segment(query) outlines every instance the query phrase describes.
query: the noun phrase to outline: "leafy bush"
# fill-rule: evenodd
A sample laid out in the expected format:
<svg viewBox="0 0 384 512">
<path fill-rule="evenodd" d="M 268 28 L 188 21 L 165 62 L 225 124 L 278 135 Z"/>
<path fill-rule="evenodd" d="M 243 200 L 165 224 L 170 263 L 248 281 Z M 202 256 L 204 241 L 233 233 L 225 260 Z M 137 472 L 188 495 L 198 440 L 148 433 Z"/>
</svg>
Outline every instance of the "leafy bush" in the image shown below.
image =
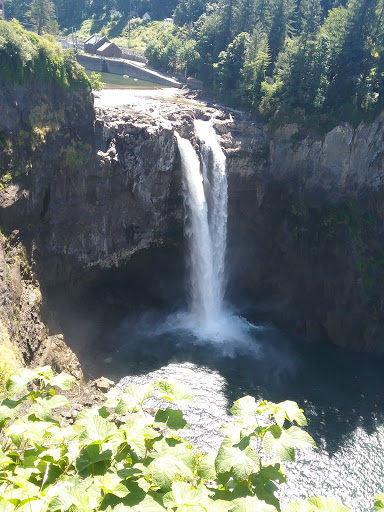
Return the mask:
<svg viewBox="0 0 384 512">
<path fill-rule="evenodd" d="M 101 79 L 101 75 L 100 73 L 92 72 L 91 74 L 90 81 L 92 89 L 92 90 L 97 91 L 99 91 L 103 89 L 105 85 L 100 79 Z"/>
<path fill-rule="evenodd" d="M 313 440 L 301 427 L 306 425 L 305 416 L 295 402 L 287 401 L 277 404 L 265 401 L 257 403 L 254 398 L 247 396 L 235 402 L 231 410 L 235 420 L 223 426 L 221 430 L 225 437 L 216 456 L 196 453 L 190 444 L 179 437 L 181 431 L 188 427 L 180 411 L 171 406 L 160 409 L 153 418 L 142 406 L 154 394 L 166 403 L 179 404 L 192 398 L 179 383 L 159 381 L 153 385 L 131 386 L 122 391 L 114 390 L 108 394 L 106 403 L 101 407 L 80 411 L 73 425 L 63 425 L 53 412 L 68 404 L 67 397 L 56 394 L 55 389 L 69 389 L 76 379 L 66 374 L 54 375 L 50 366 L 34 369 L 19 369 L 6 382 L 7 395 L 0 407 L 1 448 L 0 453 L 0 512 L 85 512 L 103 510 L 110 512 L 158 512 L 162 511 L 217 512 L 273 512 L 281 510 L 275 492 L 286 479 L 279 460 L 294 460 L 296 449 L 316 446 Z M 291 504 L 286 511 L 334 510 L 340 512 L 349 511 L 331 499 L 314 498 L 306 502 Z"/>
<path fill-rule="evenodd" d="M 23 29 L 17 21 L 10 23 L 0 20 L 0 80 L 16 84 L 23 84 L 32 79 L 43 81 L 51 81 L 64 88 L 74 88 L 78 87 L 89 88 L 90 84 L 83 68 L 77 63 L 73 52 L 63 52 L 50 35 L 40 37 Z"/>
</svg>

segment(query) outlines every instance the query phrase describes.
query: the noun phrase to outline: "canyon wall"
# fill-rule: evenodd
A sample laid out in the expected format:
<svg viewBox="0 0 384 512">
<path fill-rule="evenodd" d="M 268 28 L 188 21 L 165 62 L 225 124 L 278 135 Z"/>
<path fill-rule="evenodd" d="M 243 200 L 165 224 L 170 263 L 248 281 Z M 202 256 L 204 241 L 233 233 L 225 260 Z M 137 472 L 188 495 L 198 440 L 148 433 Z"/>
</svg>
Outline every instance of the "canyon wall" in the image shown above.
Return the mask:
<svg viewBox="0 0 384 512">
<path fill-rule="evenodd" d="M 184 299 L 184 247 L 182 189 L 180 162 L 174 135 L 175 128 L 199 147 L 193 132 L 193 120 L 215 114 L 215 125 L 227 156 L 229 187 L 229 213 L 227 265 L 229 270 L 228 299 L 252 318 L 272 322 L 312 340 L 327 341 L 359 350 L 382 350 L 383 298 L 380 282 L 384 276 L 383 239 L 383 122 L 381 118 L 371 124 L 358 127 L 339 126 L 322 138 L 294 125 L 285 126 L 270 135 L 264 127 L 236 113 L 221 112 L 193 103 L 169 104 L 157 115 L 132 109 L 99 109 L 95 118 L 92 99 L 86 92 L 69 93 L 39 84 L 29 84 L 28 88 L 12 88 L 2 85 L 0 99 L 1 179 L 0 214 L 4 244 L 24 251 L 31 268 L 28 278 L 20 280 L 43 291 L 36 312 L 36 325 L 42 319 L 53 335 L 63 331 L 60 311 L 66 303 L 85 302 L 100 289 L 99 314 L 107 316 L 103 308 L 107 302 L 116 310 L 119 294 L 122 308 L 171 307 Z M 9 279 L 6 268 L 3 274 L 4 304 L 10 301 L 19 278 Z M 14 323 L 9 312 L 4 318 L 12 337 Z M 19 346 L 27 336 L 17 336 Z"/>
<path fill-rule="evenodd" d="M 272 135 L 266 135 L 262 128 L 243 123 L 232 125 L 231 138 L 223 137 L 223 144 L 227 145 L 230 199 L 228 264 L 231 271 L 230 296 L 257 318 L 268 319 L 289 330 L 304 335 L 310 340 L 327 341 L 358 350 L 383 350 L 383 324 L 384 316 L 381 284 L 384 276 L 383 244 L 384 198 L 383 189 L 384 121 L 381 117 L 373 123 L 355 128 L 347 125 L 340 126 L 322 137 L 302 131 L 295 125 L 284 126 Z"/>
</svg>

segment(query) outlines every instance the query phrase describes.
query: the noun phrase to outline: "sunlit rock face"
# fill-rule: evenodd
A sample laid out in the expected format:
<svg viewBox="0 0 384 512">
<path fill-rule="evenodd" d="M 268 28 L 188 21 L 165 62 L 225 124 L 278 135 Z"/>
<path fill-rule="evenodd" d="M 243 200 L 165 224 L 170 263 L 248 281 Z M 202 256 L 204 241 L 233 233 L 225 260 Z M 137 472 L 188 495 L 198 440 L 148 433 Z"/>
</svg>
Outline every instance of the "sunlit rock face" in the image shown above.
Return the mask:
<svg viewBox="0 0 384 512">
<path fill-rule="evenodd" d="M 141 307 L 182 300 L 185 294 L 185 240 L 180 157 L 174 134 L 175 129 L 198 149 L 198 141 L 194 132 L 194 119 L 208 119 L 213 115 L 215 128 L 227 159 L 228 197 L 227 300 L 251 316 L 269 320 L 313 340 L 328 341 L 361 350 L 381 350 L 384 313 L 380 282 L 384 274 L 382 252 L 384 204 L 383 183 L 383 124 L 381 118 L 373 123 L 355 128 L 343 124 L 321 138 L 294 125 L 283 126 L 272 135 L 261 125 L 238 113 L 222 111 L 192 102 L 154 101 L 117 109 L 100 108 L 94 111 L 92 101 L 79 93 L 70 99 L 63 93 L 57 94 L 48 88 L 7 91 L 0 99 L 1 111 L 13 112 L 12 121 L 2 122 L 0 131 L 12 144 L 0 157 L 4 176 L 10 168 L 14 176 L 0 192 L 0 220 L 9 232 L 17 229 L 34 262 L 36 275 L 46 290 L 60 290 L 78 297 L 113 282 L 133 309 L 138 301 Z M 43 293 L 43 303 L 48 304 L 48 296 Z"/>
<path fill-rule="evenodd" d="M 383 312 L 381 284 L 384 269 L 382 257 L 383 243 L 383 176 L 384 134 L 383 121 L 380 117 L 373 123 L 353 128 L 347 125 L 339 126 L 323 137 L 312 135 L 299 130 L 296 125 L 284 126 L 268 137 L 259 127 L 246 125 L 236 132 L 236 124 L 232 129 L 232 142 L 228 143 L 229 187 L 229 262 L 231 269 L 230 295 L 257 317 L 268 318 L 284 327 L 318 341 L 330 340 L 334 343 L 360 350 L 377 350 L 381 352 L 383 348 Z"/>
</svg>

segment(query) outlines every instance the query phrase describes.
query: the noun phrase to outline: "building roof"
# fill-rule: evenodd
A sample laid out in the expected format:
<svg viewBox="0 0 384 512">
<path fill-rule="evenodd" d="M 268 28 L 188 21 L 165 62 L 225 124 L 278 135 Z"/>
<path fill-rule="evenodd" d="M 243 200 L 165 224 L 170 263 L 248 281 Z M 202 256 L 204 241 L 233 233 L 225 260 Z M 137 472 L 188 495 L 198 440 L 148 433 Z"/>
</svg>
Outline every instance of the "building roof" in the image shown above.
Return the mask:
<svg viewBox="0 0 384 512">
<path fill-rule="evenodd" d="M 112 42 L 107 42 L 105 43 L 99 48 L 98 49 L 97 51 L 99 52 L 103 52 L 104 51 L 108 48 L 112 46 L 118 47 Z"/>
<path fill-rule="evenodd" d="M 94 44 L 98 42 L 102 37 L 106 37 L 99 34 L 94 34 L 88 38 L 84 43 L 85 44 Z"/>
</svg>

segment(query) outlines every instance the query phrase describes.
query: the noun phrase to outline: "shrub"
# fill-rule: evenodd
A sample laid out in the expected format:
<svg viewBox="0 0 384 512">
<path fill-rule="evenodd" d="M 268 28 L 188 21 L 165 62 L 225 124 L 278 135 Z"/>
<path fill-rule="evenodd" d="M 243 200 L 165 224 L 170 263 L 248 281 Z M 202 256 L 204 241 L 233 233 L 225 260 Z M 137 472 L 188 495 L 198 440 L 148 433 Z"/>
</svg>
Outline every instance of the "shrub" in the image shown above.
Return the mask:
<svg viewBox="0 0 384 512">
<path fill-rule="evenodd" d="M 281 509 L 275 492 L 286 479 L 279 459 L 294 460 L 296 448 L 315 447 L 313 439 L 301 427 L 306 425 L 305 416 L 295 402 L 287 401 L 277 404 L 265 401 L 257 403 L 254 398 L 247 396 L 235 402 L 231 410 L 235 420 L 221 427 L 224 438 L 217 455 L 197 453 L 190 444 L 180 438 L 180 432 L 188 427 L 180 411 L 166 405 L 152 417 L 143 408 L 144 402 L 154 394 L 166 404 L 179 404 L 192 398 L 180 383 L 159 381 L 152 385 L 130 386 L 122 392 L 112 390 L 103 406 L 81 411 L 73 425 L 63 426 L 53 411 L 68 404 L 67 397 L 56 394 L 56 389 L 69 389 L 76 379 L 66 374 L 54 375 L 50 366 L 40 368 L 17 370 L 6 382 L 7 395 L 0 407 L 1 448 L 0 453 L 0 511 L 5 512 L 16 510 L 23 512 L 86 512 L 100 510 L 111 512 L 181 511 L 200 512 L 275 512 Z M 287 512 L 321 510 L 344 512 L 349 510 L 330 498 L 313 498 L 309 501 L 288 505 Z"/>
</svg>

